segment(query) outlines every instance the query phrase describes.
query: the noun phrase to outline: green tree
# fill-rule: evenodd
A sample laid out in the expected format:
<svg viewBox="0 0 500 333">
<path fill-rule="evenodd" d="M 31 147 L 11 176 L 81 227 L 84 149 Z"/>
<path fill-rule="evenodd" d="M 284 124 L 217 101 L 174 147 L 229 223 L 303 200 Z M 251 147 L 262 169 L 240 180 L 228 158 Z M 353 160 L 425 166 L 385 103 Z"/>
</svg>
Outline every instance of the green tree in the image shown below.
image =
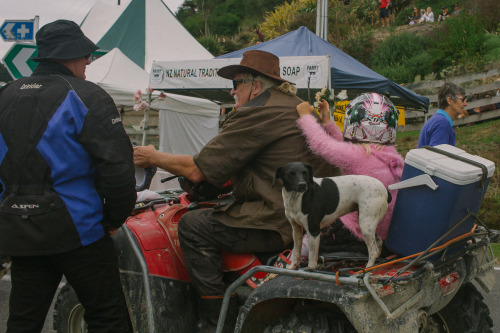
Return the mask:
<svg viewBox="0 0 500 333">
<path fill-rule="evenodd" d="M 181 6 L 178 10 L 176 14 L 176 18 L 181 22 L 183 22 L 189 17 L 195 15 L 197 10 L 196 3 L 192 0 L 185 0 Z"/>
<path fill-rule="evenodd" d="M 483 47 L 485 40 L 484 27 L 478 17 L 473 15 L 462 15 L 459 17 L 455 17 L 445 20 L 441 28 L 433 38 L 437 43 L 429 52 L 432 58 L 432 66 L 435 73 L 439 74 L 445 69 L 463 62 L 473 61 L 481 59 L 484 53 Z"/>
<path fill-rule="evenodd" d="M 212 12 L 217 5 L 222 3 L 224 1 L 220 0 L 195 0 L 198 9 L 201 13 L 204 20 L 204 32 L 205 36 L 209 36 L 210 35 L 210 31 L 209 20 Z"/>
<path fill-rule="evenodd" d="M 192 15 L 194 16 L 189 16 L 185 18 L 182 22 L 184 26 L 193 36 L 198 37 L 204 36 L 204 24 L 203 17 L 200 15 Z"/>
<path fill-rule="evenodd" d="M 211 18 L 210 23 L 212 28 L 211 29 L 212 33 L 216 35 L 221 35 L 228 36 L 233 34 L 238 28 L 240 24 L 240 18 L 230 12 L 229 12 L 224 16 L 215 16 Z"/>
<path fill-rule="evenodd" d="M 391 80 L 400 83 L 404 83 L 413 82 L 416 75 L 424 76 L 431 73 L 430 61 L 430 57 L 426 51 L 430 45 L 428 40 L 421 36 L 406 32 L 396 35 L 392 35 L 380 44 L 378 48 L 373 53 L 371 59 L 371 63 L 375 71 Z"/>
<path fill-rule="evenodd" d="M 225 51 L 222 45 L 217 39 L 217 38 L 211 35 L 212 36 L 203 36 L 198 39 L 198 42 L 202 45 L 211 53 L 215 56 L 218 56 L 224 53 Z"/>
</svg>

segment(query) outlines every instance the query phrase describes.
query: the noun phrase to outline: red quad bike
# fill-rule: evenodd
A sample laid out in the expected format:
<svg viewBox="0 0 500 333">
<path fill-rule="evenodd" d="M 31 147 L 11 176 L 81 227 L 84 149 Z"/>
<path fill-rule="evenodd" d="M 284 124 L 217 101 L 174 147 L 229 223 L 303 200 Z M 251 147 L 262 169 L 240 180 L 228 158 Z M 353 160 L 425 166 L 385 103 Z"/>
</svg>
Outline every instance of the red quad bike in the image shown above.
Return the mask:
<svg viewBox="0 0 500 333">
<path fill-rule="evenodd" d="M 294 271 L 281 268 L 287 256 L 281 254 L 224 254 L 224 266 L 227 273 L 228 287 L 220 314 L 217 332 L 222 332 L 226 316 L 236 322 L 234 332 L 258 333 L 299 332 L 371 333 L 376 332 L 416 332 L 439 333 L 490 332 L 493 324 L 482 296 L 471 282 L 475 280 L 488 293 L 494 285 L 493 266 L 496 262 L 489 242 L 498 238 L 498 234 L 478 225 L 470 232 L 427 251 L 404 258 L 392 255 L 379 258 L 374 269 L 364 269 L 368 255 L 358 252 L 343 252 L 321 253 L 318 270 L 307 271 L 302 268 Z M 163 198 L 138 203 L 133 213 L 113 238 L 119 255 L 121 278 L 134 331 L 141 333 L 165 332 L 180 333 L 195 333 L 198 319 L 197 296 L 186 271 L 177 238 L 177 222 L 182 215 L 190 210 L 223 205 L 228 196 L 218 195 L 206 183 L 183 190 L 158 192 Z M 54 310 L 54 329 L 61 333 L 78 333 L 88 331 L 83 318 L 84 310 L 70 286 L 65 284 L 59 292 Z M 238 295 L 238 308 L 228 309 L 229 297 L 233 292 Z"/>
</svg>

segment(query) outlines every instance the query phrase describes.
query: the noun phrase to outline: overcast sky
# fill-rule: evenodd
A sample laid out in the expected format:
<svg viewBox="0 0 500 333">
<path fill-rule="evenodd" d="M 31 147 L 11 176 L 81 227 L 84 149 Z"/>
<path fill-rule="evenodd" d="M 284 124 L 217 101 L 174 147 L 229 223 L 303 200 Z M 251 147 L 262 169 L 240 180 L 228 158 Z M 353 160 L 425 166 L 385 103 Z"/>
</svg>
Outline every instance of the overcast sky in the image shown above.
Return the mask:
<svg viewBox="0 0 500 333">
<path fill-rule="evenodd" d="M 37 14 L 40 19 L 40 27 L 50 22 L 60 19 L 67 19 L 72 20 L 79 24 L 81 23 L 85 16 L 97 0 L 0 0 L 0 24 L 3 24 L 5 20 L 26 20 L 33 19 Z M 0 37 L 0 59 L 2 59 L 7 51 L 11 48 L 14 42 L 6 42 Z M 162 0 L 174 14 L 179 6 L 183 3 L 183 0 Z M 119 0 L 99 0 L 106 3 L 113 4 L 117 4 Z M 129 0 L 121 0 L 121 4 L 129 3 Z"/>
</svg>

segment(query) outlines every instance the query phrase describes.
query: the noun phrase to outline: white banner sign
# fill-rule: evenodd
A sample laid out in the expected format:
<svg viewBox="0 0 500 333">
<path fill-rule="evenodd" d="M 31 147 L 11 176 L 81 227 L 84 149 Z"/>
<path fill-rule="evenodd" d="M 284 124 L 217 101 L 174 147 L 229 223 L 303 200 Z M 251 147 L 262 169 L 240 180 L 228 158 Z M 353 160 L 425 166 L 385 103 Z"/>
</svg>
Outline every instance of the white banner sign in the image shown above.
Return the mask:
<svg viewBox="0 0 500 333">
<path fill-rule="evenodd" d="M 172 61 L 154 62 L 150 73 L 150 88 L 157 89 L 175 90 L 178 89 L 232 89 L 232 82 L 217 75 L 218 69 L 229 65 L 239 64 L 242 58 L 226 58 L 224 59 L 196 60 L 184 61 Z M 297 88 L 308 88 L 319 89 L 330 86 L 330 56 L 301 56 L 299 57 L 280 57 L 280 76 L 286 80 L 296 84 Z"/>
</svg>

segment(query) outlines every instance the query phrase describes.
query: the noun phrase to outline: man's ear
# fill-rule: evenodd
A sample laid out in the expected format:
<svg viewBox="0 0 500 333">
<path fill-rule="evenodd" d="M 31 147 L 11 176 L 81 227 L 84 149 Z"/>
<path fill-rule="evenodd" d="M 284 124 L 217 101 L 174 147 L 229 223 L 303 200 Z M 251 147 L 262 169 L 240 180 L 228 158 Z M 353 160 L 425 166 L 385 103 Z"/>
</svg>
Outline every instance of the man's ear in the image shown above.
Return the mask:
<svg viewBox="0 0 500 333">
<path fill-rule="evenodd" d="M 251 93 L 253 97 L 260 95 L 258 94 L 262 93 L 263 87 L 263 85 L 261 81 L 259 80 L 254 80 L 253 84 L 251 89 L 252 89 Z"/>
<path fill-rule="evenodd" d="M 274 178 L 272 183 L 272 187 L 274 187 L 276 180 L 281 178 L 282 180 L 282 167 L 278 167 L 276 170 Z"/>
</svg>

